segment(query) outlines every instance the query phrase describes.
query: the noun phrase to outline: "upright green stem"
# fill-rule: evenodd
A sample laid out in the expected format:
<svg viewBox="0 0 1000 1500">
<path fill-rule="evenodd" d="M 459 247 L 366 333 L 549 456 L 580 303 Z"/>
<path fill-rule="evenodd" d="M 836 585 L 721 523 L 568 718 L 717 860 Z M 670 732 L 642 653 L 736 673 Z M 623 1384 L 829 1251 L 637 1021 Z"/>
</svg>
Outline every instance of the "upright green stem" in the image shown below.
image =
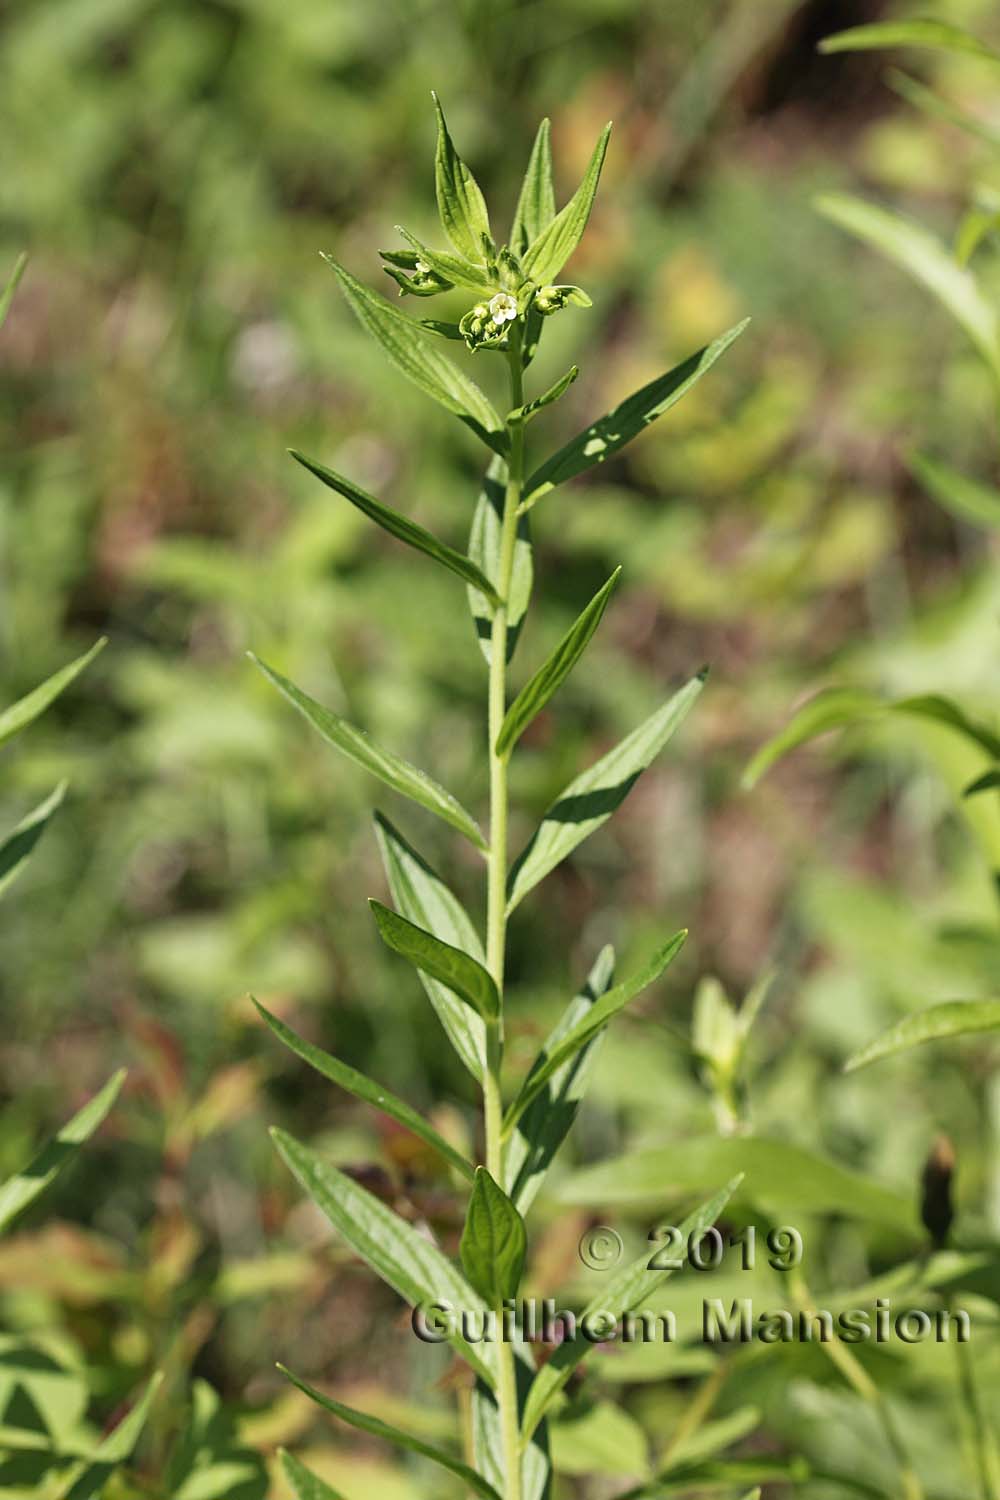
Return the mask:
<svg viewBox="0 0 1000 1500">
<path fill-rule="evenodd" d="M 508 804 L 507 757 L 496 754 L 496 745 L 506 710 L 507 685 L 508 613 L 506 601 L 496 608 L 492 624 L 489 678 L 488 723 L 490 780 L 490 846 L 487 883 L 487 965 L 502 998 L 505 972 L 508 845 Z M 507 425 L 508 446 L 507 473 L 501 529 L 497 591 L 504 602 L 510 593 L 524 475 L 522 423 L 516 422 Z M 498 1344 L 498 1398 L 505 1472 L 505 1500 L 521 1500 L 520 1442 L 514 1349 L 501 1338 Z M 502 1022 L 487 1029 L 487 1063 L 484 1084 L 486 1163 L 491 1176 L 503 1187 L 502 1106 L 500 1083 L 503 1047 Z M 523 405 L 523 372 L 520 324 L 511 324 L 509 357 L 511 409 Z"/>
</svg>

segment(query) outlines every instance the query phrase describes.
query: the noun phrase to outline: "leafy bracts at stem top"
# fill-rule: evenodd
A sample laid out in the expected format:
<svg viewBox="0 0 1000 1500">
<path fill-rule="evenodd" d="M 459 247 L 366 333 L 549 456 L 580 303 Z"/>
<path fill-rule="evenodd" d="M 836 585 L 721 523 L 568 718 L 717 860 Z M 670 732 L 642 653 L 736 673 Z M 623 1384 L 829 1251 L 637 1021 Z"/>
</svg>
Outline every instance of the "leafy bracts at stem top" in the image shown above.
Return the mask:
<svg viewBox="0 0 1000 1500">
<path fill-rule="evenodd" d="M 263 673 L 329 743 L 405 797 L 441 818 L 479 849 L 487 866 L 483 930 L 446 883 L 381 814 L 375 824 L 393 906 L 372 899 L 372 913 L 384 943 L 413 966 L 447 1037 L 482 1093 L 482 1129 L 466 1154 L 404 1100 L 263 1012 L 266 1023 L 297 1055 L 354 1097 L 384 1112 L 436 1152 L 462 1187 L 471 1184 L 457 1266 L 431 1239 L 305 1144 L 277 1131 L 277 1148 L 300 1183 L 352 1249 L 411 1305 L 445 1299 L 458 1309 L 493 1316 L 518 1296 L 529 1251 L 525 1215 L 568 1131 L 602 1035 L 622 1010 L 659 978 L 684 943 L 683 930 L 664 941 L 641 970 L 613 986 L 611 950 L 600 954 L 586 987 L 570 1003 L 526 1077 L 509 1088 L 504 1071 L 507 927 L 510 914 L 534 886 L 609 818 L 682 722 L 704 687 L 700 671 L 564 789 L 517 860 L 510 861 L 508 773 L 522 735 L 540 712 L 558 710 L 560 690 L 596 634 L 620 575 L 616 569 L 513 695 L 507 672 L 528 611 L 534 576 L 527 512 L 544 493 L 616 453 L 690 389 L 730 345 L 743 324 L 648 385 L 530 471 L 526 461 L 528 438 L 577 378 L 577 366 L 535 393 L 524 388 L 547 319 L 565 307 L 591 305 L 586 292 L 556 279 L 578 246 L 592 210 L 610 135 L 603 130 L 579 187 L 557 212 L 548 121 L 538 130 L 507 245 L 497 244 L 483 192 L 456 149 L 438 100 L 435 193 L 447 249 L 429 247 L 403 228 L 405 248 L 382 252 L 387 271 L 404 295 L 454 294 L 466 303 L 456 322 L 415 322 L 336 263 L 334 267 L 350 309 L 400 372 L 470 429 L 491 452 L 464 554 L 331 468 L 293 453 L 317 478 L 399 542 L 463 580 L 487 671 L 484 752 L 489 784 L 488 838 L 466 807 L 429 777 L 259 661 Z M 580 1359 L 566 1355 L 539 1372 L 522 1337 L 477 1343 L 455 1326 L 445 1335 L 477 1378 L 471 1418 L 473 1461 L 367 1417 L 295 1379 L 305 1392 L 338 1419 L 430 1459 L 491 1500 L 548 1500 L 552 1489 L 546 1414 Z M 500 356 L 508 382 L 503 401 L 494 402 L 442 348 L 439 335 Z M 328 1492 L 295 1458 L 285 1457 L 284 1468 L 299 1500 L 328 1500 Z M 623 1310 L 635 1306 L 652 1284 L 636 1268 L 621 1283 Z M 694 1212 L 692 1227 L 708 1226 L 726 1203 L 728 1189 Z"/>
</svg>

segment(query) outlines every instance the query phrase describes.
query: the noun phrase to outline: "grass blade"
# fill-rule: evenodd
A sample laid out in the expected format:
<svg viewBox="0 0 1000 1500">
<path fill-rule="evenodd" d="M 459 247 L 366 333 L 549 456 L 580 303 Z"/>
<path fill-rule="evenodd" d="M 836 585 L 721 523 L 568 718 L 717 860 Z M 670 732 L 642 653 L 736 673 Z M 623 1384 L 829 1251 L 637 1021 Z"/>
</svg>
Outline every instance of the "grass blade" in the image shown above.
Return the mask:
<svg viewBox="0 0 1000 1500">
<path fill-rule="evenodd" d="M 845 1065 L 845 1071 L 851 1072 L 895 1053 L 938 1040 L 974 1033 L 1000 1031 L 1000 1001 L 953 1001 L 939 1003 L 906 1017 L 852 1056 Z"/>
<path fill-rule="evenodd" d="M 291 456 L 329 487 L 340 494 L 390 534 L 416 550 L 434 559 L 485 595 L 494 606 L 500 603 L 499 596 L 480 568 L 467 557 L 444 544 L 425 529 L 384 505 L 345 477 L 306 457 L 296 450 L 290 449 Z"/>
<path fill-rule="evenodd" d="M 494 979 L 483 966 L 461 949 L 446 943 L 376 900 L 369 901 L 381 938 L 389 948 L 407 959 L 417 968 L 448 988 L 466 1002 L 485 1020 L 491 1022 L 498 1020 L 500 1012 L 500 999 Z"/>
<path fill-rule="evenodd" d="M 453 797 L 426 774 L 402 759 L 374 744 L 366 734 L 314 700 L 251 652 L 249 657 L 261 671 L 331 745 L 390 787 L 437 815 L 467 838 L 480 850 L 486 850 L 486 843 L 474 819 Z"/>
<path fill-rule="evenodd" d="M 31 692 L 0 714 L 0 746 L 35 720 L 73 681 L 101 651 L 107 643 L 106 638 L 100 638 L 90 650 L 54 674 Z"/>
<path fill-rule="evenodd" d="M 61 804 L 68 784 L 62 781 L 49 796 L 22 820 L 0 845 L 0 896 L 4 893 L 22 871 L 25 863 L 44 832 L 51 817 Z"/>
<path fill-rule="evenodd" d="M 303 1464 L 287 1450 L 279 1449 L 280 1462 L 286 1478 L 294 1493 L 296 1500 L 343 1500 L 342 1496 Z"/>
<path fill-rule="evenodd" d="M 551 146 L 551 130 L 549 118 L 544 118 L 538 128 L 519 195 L 511 231 L 510 245 L 516 255 L 523 255 L 527 248 L 551 225 L 556 213 Z"/>
<path fill-rule="evenodd" d="M 609 122 L 601 133 L 582 181 L 571 199 L 547 226 L 533 239 L 523 255 L 522 262 L 525 273 L 539 285 L 553 282 L 580 242 L 588 221 L 600 178 L 612 126 Z"/>
<path fill-rule="evenodd" d="M 306 1040 L 253 999 L 256 1009 L 274 1034 L 293 1052 L 324 1076 L 348 1092 L 392 1118 L 422 1140 L 467 1179 L 473 1180 L 474 1167 L 434 1129 L 426 1120 L 402 1100 L 363 1074 Z"/>
</svg>

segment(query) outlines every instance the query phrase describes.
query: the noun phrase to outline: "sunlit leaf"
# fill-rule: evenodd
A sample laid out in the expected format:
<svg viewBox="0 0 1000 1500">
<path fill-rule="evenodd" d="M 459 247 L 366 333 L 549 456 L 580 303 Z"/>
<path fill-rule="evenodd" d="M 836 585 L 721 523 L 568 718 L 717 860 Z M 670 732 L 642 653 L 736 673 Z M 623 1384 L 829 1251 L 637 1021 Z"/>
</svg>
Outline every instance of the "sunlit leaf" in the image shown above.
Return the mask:
<svg viewBox="0 0 1000 1500">
<path fill-rule="evenodd" d="M 268 1026 L 281 1041 L 307 1063 L 340 1087 L 394 1119 L 421 1139 L 467 1179 L 474 1177 L 473 1166 L 456 1150 L 421 1116 L 402 1100 L 364 1075 L 308 1041 L 254 1000 L 256 1008 Z"/>
<path fill-rule="evenodd" d="M 519 257 L 550 225 L 556 214 L 553 177 L 550 122 L 547 118 L 542 120 L 537 132 L 519 195 L 511 232 L 510 245 Z"/>
<path fill-rule="evenodd" d="M 485 963 L 485 953 L 478 933 L 458 899 L 385 817 L 376 813 L 376 834 L 392 898 L 398 910 L 412 922 L 481 963 Z M 482 1080 L 485 1064 L 485 1024 L 481 1017 L 447 987 L 422 971 L 418 971 L 426 992 L 459 1057 L 477 1080 Z"/>
<path fill-rule="evenodd" d="M 597 828 L 601 826 L 622 803 L 643 770 L 647 768 L 681 724 L 702 689 L 707 673 L 702 671 L 605 756 L 569 784 L 546 813 L 539 828 L 512 867 L 508 887 L 508 910 L 513 910 L 527 893 Z"/>
<path fill-rule="evenodd" d="M 471 171 L 458 154 L 452 142 L 438 96 L 433 93 L 438 129 L 435 162 L 435 186 L 441 225 L 460 255 L 473 262 L 481 262 L 483 258 L 483 235 L 490 235 L 488 211 L 483 195 Z"/>
<path fill-rule="evenodd" d="M 124 1068 L 115 1073 L 104 1087 L 60 1129 L 28 1166 L 0 1186 L 0 1231 L 6 1228 L 12 1220 L 44 1191 L 82 1143 L 88 1139 L 103 1121 L 118 1096 L 126 1075 Z"/>
<path fill-rule="evenodd" d="M 509 1107 L 504 1120 L 504 1134 L 509 1135 L 524 1112 L 558 1070 L 594 1038 L 622 1010 L 660 976 L 682 947 L 687 935 L 683 929 L 671 937 L 654 955 L 642 970 L 602 994 L 574 1025 L 557 1040 L 551 1051 L 540 1054 L 515 1099 Z"/>
<path fill-rule="evenodd" d="M 543 710 L 581 657 L 600 623 L 621 571 L 619 566 L 582 612 L 547 660 L 518 694 L 506 713 L 495 746 L 495 754 L 500 757 L 508 757 L 521 735 L 536 716 Z"/>
<path fill-rule="evenodd" d="M 749 320 L 744 320 L 678 366 L 640 389 L 609 413 L 592 424 L 541 465 L 526 481 L 522 509 L 529 510 L 548 492 L 586 469 L 605 462 L 654 421 L 679 401 L 713 365 L 748 325 Z"/>
<path fill-rule="evenodd" d="M 496 1021 L 500 1016 L 500 999 L 495 982 L 485 967 L 461 949 L 448 944 L 372 898 L 370 905 L 382 940 L 394 951 L 407 959 L 416 967 L 466 1001 L 485 1021 Z"/>
<path fill-rule="evenodd" d="M 522 262 L 525 273 L 539 285 L 551 283 L 575 251 L 584 233 L 596 193 L 612 127 L 610 121 L 601 133 L 582 181 L 570 201 L 532 240 L 523 254 Z"/>
<path fill-rule="evenodd" d="M 348 1175 L 333 1166 L 327 1159 L 281 1130 L 273 1129 L 271 1134 L 282 1157 L 309 1196 L 361 1258 L 412 1307 L 447 1302 L 478 1317 L 488 1309 L 447 1257 L 429 1240 Z M 492 1386 L 494 1382 L 495 1347 L 485 1342 L 472 1347 L 456 1329 L 449 1340 L 458 1353 Z"/>
<path fill-rule="evenodd" d="M 0 896 L 4 893 L 21 872 L 29 856 L 41 837 L 51 817 L 61 804 L 65 794 L 67 784 L 63 782 L 40 804 L 28 814 L 0 844 Z"/>
<path fill-rule="evenodd" d="M 106 645 L 106 638 L 100 638 L 90 650 L 54 674 L 38 687 L 0 714 L 0 745 L 5 743 L 37 718 L 73 681 L 90 663 Z"/>
<path fill-rule="evenodd" d="M 850 28 L 824 39 L 820 44 L 820 51 L 827 53 L 911 47 L 974 56 L 1000 64 L 1000 54 L 987 46 L 967 30 L 945 21 L 928 18 L 917 18 L 911 20 L 885 21 Z"/>
<path fill-rule="evenodd" d="M 491 1308 L 499 1308 L 504 1301 L 516 1295 L 523 1272 L 527 1241 L 524 1223 L 515 1206 L 485 1168 L 477 1167 L 460 1246 L 461 1261 L 469 1282 Z"/>
<path fill-rule="evenodd" d="M 482 265 L 478 266 L 460 257 L 429 248 L 401 225 L 397 225 L 396 229 L 410 244 L 420 260 L 439 276 L 455 285 L 478 291 L 490 290 L 492 284 Z M 481 247 L 475 259 L 482 260 Z"/>
<path fill-rule="evenodd" d="M 340 494 L 389 533 L 406 544 L 437 561 L 487 596 L 494 605 L 501 602 L 492 585 L 477 565 L 468 558 L 441 542 L 428 531 L 387 507 L 345 477 L 292 449 L 290 455 L 329 487 Z"/>
<path fill-rule="evenodd" d="M 356 1429 L 388 1442 L 396 1447 L 421 1455 L 456 1475 L 470 1488 L 487 1500 L 502 1500 L 495 1489 L 469 1467 L 446 1452 L 373 1416 L 361 1412 L 347 1406 L 322 1393 L 282 1365 L 278 1366 L 296 1386 L 320 1406 Z"/>
<path fill-rule="evenodd" d="M 396 791 L 436 814 L 466 837 L 480 850 L 486 850 L 485 840 L 474 819 L 454 798 L 426 774 L 402 759 L 374 744 L 366 734 L 311 698 L 288 679 L 268 666 L 251 652 L 249 657 L 261 671 L 331 745 Z"/>
<path fill-rule="evenodd" d="M 499 584 L 501 531 L 508 466 L 502 458 L 494 457 L 486 473 L 474 512 L 468 548 L 469 555 L 495 587 Z M 507 661 L 513 657 L 530 599 L 533 582 L 532 550 L 528 517 L 519 517 L 507 610 Z M 468 591 L 469 604 L 480 645 L 486 660 L 490 661 L 493 609 L 488 598 L 479 590 L 471 587 Z"/>
<path fill-rule="evenodd" d="M 904 1018 L 850 1058 L 844 1068 L 850 1072 L 895 1053 L 938 1040 L 975 1033 L 1000 1031 L 1000 1001 L 951 1001 L 937 1004 Z"/>
</svg>

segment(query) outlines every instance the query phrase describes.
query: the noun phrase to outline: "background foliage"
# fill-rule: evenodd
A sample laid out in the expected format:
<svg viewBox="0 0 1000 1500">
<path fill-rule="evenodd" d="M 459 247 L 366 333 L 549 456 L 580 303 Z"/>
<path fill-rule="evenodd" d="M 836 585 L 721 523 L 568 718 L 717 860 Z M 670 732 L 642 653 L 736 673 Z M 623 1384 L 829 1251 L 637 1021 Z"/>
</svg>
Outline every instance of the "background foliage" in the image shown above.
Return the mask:
<svg viewBox="0 0 1000 1500">
<path fill-rule="evenodd" d="M 670 1146 L 677 1167 L 658 1180 L 654 1208 L 685 1205 L 720 1176 L 683 1143 L 714 1129 L 711 1101 L 684 1041 L 700 978 L 717 974 L 734 997 L 777 966 L 774 991 L 752 1038 L 750 1100 L 758 1133 L 821 1152 L 912 1202 L 924 1155 L 943 1129 L 958 1151 L 958 1239 L 988 1261 L 1000 1229 L 1000 1097 L 994 1043 L 919 1050 L 844 1079 L 841 1062 L 885 1025 L 933 1000 L 995 997 L 994 797 L 979 798 L 972 828 L 953 795 L 984 759 L 951 734 L 910 720 L 798 751 L 749 793 L 740 785 L 750 755 L 813 689 L 858 682 L 895 696 L 943 688 L 995 726 L 996 538 L 939 510 L 904 460 L 912 446 L 996 480 L 995 389 L 945 315 L 898 272 L 816 214 L 815 194 L 840 189 L 898 206 L 948 236 L 977 186 L 1000 190 L 995 151 L 914 110 L 886 86 L 884 55 L 819 57 L 818 39 L 850 23 L 903 12 L 867 2 L 50 0 L 12 5 L 0 21 L 0 272 L 26 247 L 31 261 L 0 343 L 1 702 L 11 702 L 106 633 L 111 644 L 5 761 L 3 826 L 13 825 L 67 775 L 72 787 L 0 923 L 0 1176 L 123 1063 L 124 1094 L 99 1138 L 0 1247 L 0 1313 L 10 1331 L 85 1365 L 98 1427 L 112 1421 L 156 1364 L 167 1372 L 136 1457 L 134 1494 L 268 1494 L 262 1465 L 291 1442 L 350 1498 L 418 1496 L 423 1473 L 316 1422 L 271 1371 L 276 1358 L 403 1426 L 448 1436 L 428 1353 L 400 1324 L 398 1306 L 332 1241 L 271 1154 L 264 1124 L 277 1120 L 358 1170 L 416 1222 L 427 1220 L 453 1249 L 461 1227 L 438 1165 L 271 1045 L 246 995 L 386 1082 L 461 1142 L 471 1090 L 446 1051 L 415 981 L 384 962 L 357 891 L 385 896 L 369 818 L 373 789 L 305 734 L 244 659 L 249 646 L 478 806 L 481 750 L 467 726 L 484 688 L 477 653 L 454 635 L 451 583 L 396 550 L 285 454 L 287 445 L 338 467 L 452 540 L 463 541 L 478 478 L 469 449 L 401 380 L 387 399 L 376 355 L 339 300 L 319 251 L 375 282 L 395 220 L 429 231 L 431 87 L 493 201 L 511 203 L 535 125 L 552 114 L 564 191 L 577 180 L 602 122 L 616 118 L 615 138 L 588 237 L 571 271 L 596 298 L 552 321 L 540 375 L 560 375 L 585 329 L 584 373 L 549 424 L 565 433 L 750 312 L 754 323 L 701 386 L 608 468 L 546 499 L 537 559 L 544 583 L 529 645 L 539 661 L 617 562 L 627 582 L 556 709 L 531 728 L 514 802 L 533 811 L 707 660 L 713 675 L 697 715 L 612 822 L 512 923 L 513 1053 L 520 1069 L 606 940 L 627 964 L 669 926 L 693 935 L 667 979 L 606 1044 L 574 1146 L 578 1164 Z M 790 1350 L 721 1384 L 712 1418 L 735 1453 L 779 1455 L 787 1446 L 819 1465 L 849 1448 L 877 1488 L 889 1462 L 864 1406 L 813 1351 Z M 557 1465 L 598 1474 L 587 1494 L 660 1454 L 709 1356 L 677 1349 L 658 1367 L 605 1364 L 557 1436 Z M 815 1295 L 860 1285 L 914 1251 L 912 1226 L 855 1211 L 806 1179 L 790 1202 Z M 962 1495 L 947 1350 L 875 1354 L 872 1365 L 936 1495 Z M 540 1201 L 533 1220 L 533 1276 L 544 1289 L 594 1288 L 575 1255 L 592 1219 L 642 1234 L 649 1198 L 564 1163 L 563 1201 Z M 996 76 L 972 58 L 907 56 L 907 69 L 998 128 Z M 963 0 L 938 8 L 999 43 L 991 7 Z M 983 1338 L 979 1364 L 991 1400 L 1000 1390 L 998 1344 Z M 428 819 L 420 847 L 437 863 L 447 843 Z M 980 1285 L 984 1328 L 995 1318 L 995 1274 Z M 998 289 L 992 246 L 977 252 L 981 282 Z"/>
</svg>

